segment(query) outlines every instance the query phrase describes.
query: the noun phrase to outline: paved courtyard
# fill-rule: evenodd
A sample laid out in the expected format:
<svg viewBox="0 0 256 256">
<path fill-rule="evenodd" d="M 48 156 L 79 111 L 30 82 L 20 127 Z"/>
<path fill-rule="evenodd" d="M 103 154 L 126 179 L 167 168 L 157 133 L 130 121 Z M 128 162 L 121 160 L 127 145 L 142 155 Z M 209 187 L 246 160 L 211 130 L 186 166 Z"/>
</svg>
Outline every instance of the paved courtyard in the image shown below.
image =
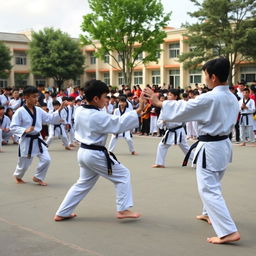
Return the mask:
<svg viewBox="0 0 256 256">
<path fill-rule="evenodd" d="M 181 168 L 181 163 L 184 156 L 177 145 L 169 150 L 165 169 L 155 169 L 151 168 L 155 158 L 156 148 L 160 138 L 134 136 L 135 146 L 140 155 L 134 156 L 129 155 L 125 141 L 119 140 L 115 152 L 118 159 L 131 170 L 135 205 L 134 209 L 142 214 L 141 220 L 115 220 L 115 198 L 113 184 L 101 178 L 94 188 L 75 210 L 79 217 L 72 220 L 57 223 L 53 221 L 54 214 L 69 188 L 78 178 L 79 170 L 76 160 L 76 150 L 70 152 L 64 151 L 60 141 L 55 141 L 49 149 L 52 160 L 47 177 L 48 187 L 40 187 L 32 182 L 33 170 L 38 162 L 37 158 L 24 177 L 28 184 L 16 185 L 12 177 L 17 159 L 17 146 L 11 145 L 3 147 L 5 152 L 0 154 L 0 256 L 9 256 L 128 256 L 230 256 L 256 256 L 256 169 L 255 165 L 256 147 L 241 147 L 234 144 L 234 161 L 229 167 L 223 180 L 223 192 L 229 208 L 243 239 L 234 245 L 214 245 L 206 243 L 206 238 L 215 234 L 208 224 L 196 220 L 195 216 L 201 212 L 201 203 L 197 192 L 195 176 L 195 170 L 190 167 Z"/>
</svg>

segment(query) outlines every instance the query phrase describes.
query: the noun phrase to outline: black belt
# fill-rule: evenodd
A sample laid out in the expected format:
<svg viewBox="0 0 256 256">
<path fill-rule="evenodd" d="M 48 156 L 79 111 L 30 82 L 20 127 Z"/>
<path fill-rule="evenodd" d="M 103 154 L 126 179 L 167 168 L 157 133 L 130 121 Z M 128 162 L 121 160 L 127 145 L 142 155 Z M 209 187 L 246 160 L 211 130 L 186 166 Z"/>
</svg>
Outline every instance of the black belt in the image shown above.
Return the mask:
<svg viewBox="0 0 256 256">
<path fill-rule="evenodd" d="M 57 126 L 55 123 L 54 128 L 54 134 L 55 136 L 55 131 L 58 127 L 60 130 L 60 134 L 63 135 L 62 132 L 61 124 L 57 124 Z"/>
<path fill-rule="evenodd" d="M 115 137 L 118 138 L 119 136 L 119 134 L 116 134 Z M 123 132 L 123 137 L 125 137 L 125 132 Z"/>
<path fill-rule="evenodd" d="M 246 124 L 248 127 L 249 123 L 249 117 L 248 116 L 253 114 L 251 113 L 242 113 L 241 116 L 241 120 L 240 124 L 244 123 L 243 122 L 243 117 L 246 117 Z"/>
<path fill-rule="evenodd" d="M 182 166 L 186 166 L 188 162 L 190 155 L 193 149 L 198 145 L 199 141 L 208 142 L 219 141 L 224 140 L 230 137 L 228 136 L 230 135 L 225 135 L 221 136 L 217 135 L 217 136 L 206 135 L 202 135 L 198 137 L 198 141 L 191 145 L 191 146 L 184 159 Z M 205 168 L 206 168 L 206 158 L 205 149 L 203 152 L 203 160 L 202 167 Z M 197 158 L 199 153 L 199 151 L 197 155 L 194 159 L 193 164 L 196 164 L 197 160 Z"/>
<path fill-rule="evenodd" d="M 176 130 L 181 129 L 179 128 L 183 128 L 182 124 L 181 126 L 180 126 L 173 128 L 167 130 L 166 135 L 165 133 L 163 140 L 162 138 L 162 143 L 165 144 L 166 144 L 168 137 L 170 132 L 173 132 L 174 134 L 174 141 L 176 145 L 177 143 L 177 135 Z M 182 139 L 182 135 L 180 135 L 180 140 L 179 140 L 181 144 Z"/>
<path fill-rule="evenodd" d="M 38 140 L 38 144 L 40 153 L 43 153 L 43 149 L 42 144 L 44 144 L 47 148 L 48 146 L 44 140 L 40 138 L 40 134 L 39 133 L 34 135 L 28 134 L 27 134 L 24 136 L 30 138 L 29 148 L 28 151 L 28 156 L 26 157 L 31 158 L 32 151 L 33 147 L 33 144 L 34 140 Z"/>
<path fill-rule="evenodd" d="M 85 149 L 95 150 L 102 151 L 105 155 L 107 162 L 108 171 L 108 175 L 112 175 L 112 165 L 111 167 L 112 163 L 114 166 L 114 163 L 112 159 L 111 160 L 110 155 L 119 163 L 116 157 L 113 153 L 108 151 L 106 148 L 106 147 L 98 145 L 89 145 L 82 143 L 81 142 L 81 147 Z"/>
</svg>

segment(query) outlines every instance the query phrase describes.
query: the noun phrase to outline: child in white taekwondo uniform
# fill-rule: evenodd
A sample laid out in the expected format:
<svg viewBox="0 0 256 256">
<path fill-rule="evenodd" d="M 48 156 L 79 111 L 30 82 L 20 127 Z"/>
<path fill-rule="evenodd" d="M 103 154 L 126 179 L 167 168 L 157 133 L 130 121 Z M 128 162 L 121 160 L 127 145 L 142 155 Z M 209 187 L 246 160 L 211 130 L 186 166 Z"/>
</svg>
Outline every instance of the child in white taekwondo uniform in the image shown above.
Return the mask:
<svg viewBox="0 0 256 256">
<path fill-rule="evenodd" d="M 230 65 L 229 61 L 224 58 L 217 58 L 206 63 L 203 67 L 205 74 L 206 84 L 213 90 L 201 95 L 194 99 L 187 101 L 168 101 L 160 102 L 151 89 L 144 89 L 144 97 L 151 100 L 154 105 L 162 108 L 162 115 L 164 120 L 177 122 L 194 121 L 198 121 L 199 140 L 197 144 L 193 162 L 197 162 L 196 173 L 199 193 L 204 206 L 203 215 L 197 216 L 198 219 L 207 221 L 211 223 L 218 237 L 212 237 L 207 239 L 208 243 L 218 244 L 236 241 L 240 239 L 240 235 L 227 207 L 222 194 L 220 181 L 224 174 L 226 168 L 232 157 L 232 145 L 229 136 L 236 122 L 239 109 L 239 105 L 235 96 L 229 91 L 229 87 L 226 82 L 228 77 Z M 186 156 L 184 164 L 189 159 Z"/>
<path fill-rule="evenodd" d="M 166 131 L 164 136 L 160 142 L 157 149 L 157 154 L 155 164 L 151 167 L 156 168 L 165 168 L 165 160 L 168 149 L 173 145 L 179 145 L 179 146 L 186 156 L 190 148 L 190 147 L 187 142 L 186 136 L 183 123 L 181 122 L 170 122 L 163 120 L 162 110 L 158 119 L 158 127 L 161 129 L 166 128 Z M 179 90 L 175 89 L 171 89 L 168 93 L 168 100 L 172 101 L 176 101 L 180 99 L 180 94 Z M 190 160 L 194 159 L 193 158 L 193 155 L 191 153 Z"/>
<path fill-rule="evenodd" d="M 79 108 L 76 113 L 75 118 L 75 137 L 81 144 L 78 153 L 78 161 L 80 168 L 80 176 L 77 182 L 69 190 L 59 208 L 54 218 L 55 221 L 60 221 L 77 216 L 73 211 L 80 202 L 94 186 L 100 176 L 109 180 L 115 185 L 116 193 L 116 204 L 117 212 L 116 217 L 120 219 L 127 218 L 139 218 L 140 214 L 130 211 L 129 208 L 133 206 L 132 191 L 131 187 L 130 174 L 129 170 L 115 159 L 113 154 L 109 153 L 105 147 L 108 134 L 113 133 L 118 134 L 134 128 L 138 126 L 138 114 L 142 111 L 143 103 L 141 103 L 138 109 L 126 113 L 121 116 L 111 115 L 103 111 L 99 111 L 105 106 L 107 99 L 107 95 L 109 92 L 108 86 L 104 83 L 98 80 L 90 80 L 85 85 L 85 97 L 89 104 Z"/>
<path fill-rule="evenodd" d="M 38 91 L 34 86 L 29 86 L 24 89 L 23 93 L 26 101 L 25 105 L 24 105 L 17 110 L 13 116 L 10 128 L 11 132 L 19 137 L 19 152 L 18 163 L 14 174 L 13 174 L 17 184 L 25 183 L 22 179 L 26 171 L 31 164 L 34 156 L 37 156 L 39 159 L 39 163 L 35 174 L 32 180 L 40 185 L 44 186 L 48 185 L 43 181 L 46 175 L 50 162 L 50 157 L 48 152 L 46 143 L 43 140 L 40 134 L 42 128 L 42 124 L 53 123 L 60 123 L 61 118 L 58 112 L 51 114 L 47 113 L 39 107 L 36 106 L 38 99 Z M 65 106 L 66 102 L 63 102 L 59 109 L 59 112 Z"/>
<path fill-rule="evenodd" d="M 248 137 L 250 142 L 254 142 L 255 141 L 255 137 L 253 129 L 253 114 L 255 111 L 255 103 L 253 99 L 250 99 L 250 91 L 248 88 L 244 88 L 242 92 L 243 94 L 243 98 L 239 101 L 240 111 L 240 123 L 239 121 L 240 129 L 240 139 L 242 143 L 239 145 L 244 146 L 246 145 L 246 137 Z"/>
<path fill-rule="evenodd" d="M 118 138 L 124 138 L 126 141 L 128 145 L 130 153 L 133 155 L 138 154 L 135 152 L 134 145 L 132 138 L 131 131 L 125 131 L 125 132 L 117 134 L 113 134 L 109 143 L 108 151 L 113 152 L 117 142 Z M 118 116 L 122 116 L 122 115 L 131 111 L 128 107 L 127 105 L 128 105 L 125 97 L 120 97 L 119 102 L 119 107 L 114 111 L 114 115 Z"/>
<path fill-rule="evenodd" d="M 9 117 L 4 114 L 5 110 L 4 106 L 0 105 L 0 153 L 2 150 L 2 144 L 7 144 L 12 134 L 10 131 L 10 121 Z"/>
<path fill-rule="evenodd" d="M 69 106 L 65 107 L 66 115 L 66 131 L 68 139 L 69 145 L 69 147 L 75 147 L 74 142 L 74 115 L 75 111 L 74 102 L 74 98 L 72 97 L 66 97 L 63 99 L 67 99 L 68 103 L 68 105 Z"/>
<path fill-rule="evenodd" d="M 65 129 L 66 112 L 64 109 L 60 111 L 58 111 L 59 108 L 61 104 L 56 100 L 52 102 L 54 110 L 49 112 L 51 113 L 58 112 L 62 120 L 62 123 L 56 124 L 49 124 L 49 135 L 46 141 L 46 143 L 49 147 L 50 145 L 54 139 L 55 136 L 61 139 L 62 142 L 66 150 L 71 150 L 71 147 L 69 147 L 69 144 L 67 136 Z"/>
</svg>

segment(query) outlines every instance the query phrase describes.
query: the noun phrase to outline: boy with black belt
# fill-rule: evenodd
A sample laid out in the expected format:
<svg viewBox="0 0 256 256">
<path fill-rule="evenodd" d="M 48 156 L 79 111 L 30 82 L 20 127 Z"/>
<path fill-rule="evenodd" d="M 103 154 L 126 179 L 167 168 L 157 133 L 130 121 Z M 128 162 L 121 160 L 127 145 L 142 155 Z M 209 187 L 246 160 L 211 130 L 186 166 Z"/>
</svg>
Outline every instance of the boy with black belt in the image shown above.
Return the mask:
<svg viewBox="0 0 256 256">
<path fill-rule="evenodd" d="M 25 183 L 22 179 L 26 171 L 31 164 L 34 156 L 37 156 L 39 159 L 39 163 L 36 172 L 32 180 L 42 186 L 48 185 L 44 181 L 45 176 L 50 164 L 50 157 L 48 152 L 47 145 L 43 140 L 39 132 L 42 130 L 42 124 L 59 124 L 62 120 L 60 116 L 58 111 L 61 111 L 67 103 L 63 102 L 57 111 L 52 114 L 49 114 L 39 107 L 36 106 L 38 99 L 39 94 L 37 89 L 33 86 L 29 86 L 24 89 L 23 93 L 26 101 L 26 103 L 15 112 L 12 119 L 10 127 L 11 132 L 19 137 L 19 152 L 18 163 L 15 171 L 13 175 L 17 184 Z"/>
<path fill-rule="evenodd" d="M 144 91 L 145 98 L 150 99 L 155 106 L 162 107 L 162 116 L 164 120 L 177 122 L 196 121 L 198 122 L 199 141 L 195 144 L 196 148 L 193 162 L 197 164 L 196 171 L 199 194 L 203 203 L 203 214 L 196 217 L 201 220 L 205 220 L 212 225 L 218 237 L 213 237 L 206 239 L 210 243 L 218 244 L 236 241 L 240 239 L 240 235 L 233 220 L 230 215 L 222 194 L 220 182 L 224 174 L 226 168 L 232 157 L 232 145 L 229 136 L 235 124 L 239 110 L 239 106 L 236 97 L 230 92 L 226 81 L 229 74 L 230 64 L 228 60 L 224 58 L 217 58 L 206 63 L 203 67 L 205 74 L 206 84 L 213 90 L 188 101 L 168 101 L 160 102 L 156 94 L 151 90 L 147 88 Z M 184 165 L 185 165 L 190 155 L 187 155 Z"/>
<path fill-rule="evenodd" d="M 138 126 L 138 114 L 143 110 L 143 103 L 141 103 L 138 109 L 126 113 L 121 116 L 112 115 L 100 110 L 105 107 L 109 90 L 108 86 L 100 80 L 90 80 L 85 85 L 85 97 L 88 103 L 75 112 L 75 139 L 80 142 L 81 146 L 78 151 L 78 160 L 80 168 L 80 176 L 77 182 L 71 187 L 59 208 L 54 218 L 55 222 L 76 217 L 76 214 L 72 212 L 80 202 L 94 186 L 100 176 L 109 180 L 115 185 L 116 191 L 116 208 L 117 210 L 116 217 L 120 219 L 129 218 L 139 218 L 141 214 L 130 211 L 129 208 L 133 206 L 132 192 L 130 178 L 130 173 L 128 169 L 117 161 L 113 154 L 110 154 L 105 147 L 108 134 L 112 133 L 116 134 L 131 130 Z"/>
</svg>

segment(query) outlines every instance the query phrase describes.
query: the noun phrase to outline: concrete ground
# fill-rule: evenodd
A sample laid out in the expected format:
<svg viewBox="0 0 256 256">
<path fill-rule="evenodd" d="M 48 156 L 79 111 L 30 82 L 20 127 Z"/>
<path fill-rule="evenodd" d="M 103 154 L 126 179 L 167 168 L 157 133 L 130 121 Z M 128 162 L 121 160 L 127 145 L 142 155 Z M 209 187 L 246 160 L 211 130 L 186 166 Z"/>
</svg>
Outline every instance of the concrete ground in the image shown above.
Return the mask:
<svg viewBox="0 0 256 256">
<path fill-rule="evenodd" d="M 60 141 L 55 141 L 49 149 L 52 160 L 47 177 L 48 187 L 40 187 L 31 181 L 38 159 L 34 161 L 24 178 L 27 183 L 20 185 L 15 184 L 12 175 L 16 165 L 17 157 L 17 145 L 3 146 L 4 152 L 0 154 L 0 256 L 78 256 L 82 255 L 91 256 L 211 256 L 241 256 L 256 256 L 256 170 L 255 165 L 256 147 L 242 147 L 234 145 L 234 161 L 229 167 L 223 180 L 223 192 L 229 208 L 241 234 L 242 240 L 232 245 L 213 245 L 206 242 L 207 237 L 215 235 L 211 226 L 195 219 L 196 215 L 201 213 L 201 204 L 197 191 L 194 168 L 181 166 L 183 155 L 180 149 L 176 146 L 169 149 L 165 169 L 155 169 L 151 168 L 155 158 L 156 148 L 160 138 L 144 137 L 134 137 L 135 146 L 140 155 L 134 156 L 129 155 L 125 141 L 119 140 L 116 149 L 116 154 L 119 160 L 131 170 L 135 205 L 134 209 L 142 214 L 141 220 L 116 220 L 115 215 L 115 197 L 113 184 L 101 178 L 94 188 L 75 210 L 79 217 L 72 220 L 61 222 L 54 222 L 52 218 L 70 186 L 75 182 L 79 174 L 79 170 L 76 160 L 76 150 L 70 152 L 63 149 Z"/>
</svg>

